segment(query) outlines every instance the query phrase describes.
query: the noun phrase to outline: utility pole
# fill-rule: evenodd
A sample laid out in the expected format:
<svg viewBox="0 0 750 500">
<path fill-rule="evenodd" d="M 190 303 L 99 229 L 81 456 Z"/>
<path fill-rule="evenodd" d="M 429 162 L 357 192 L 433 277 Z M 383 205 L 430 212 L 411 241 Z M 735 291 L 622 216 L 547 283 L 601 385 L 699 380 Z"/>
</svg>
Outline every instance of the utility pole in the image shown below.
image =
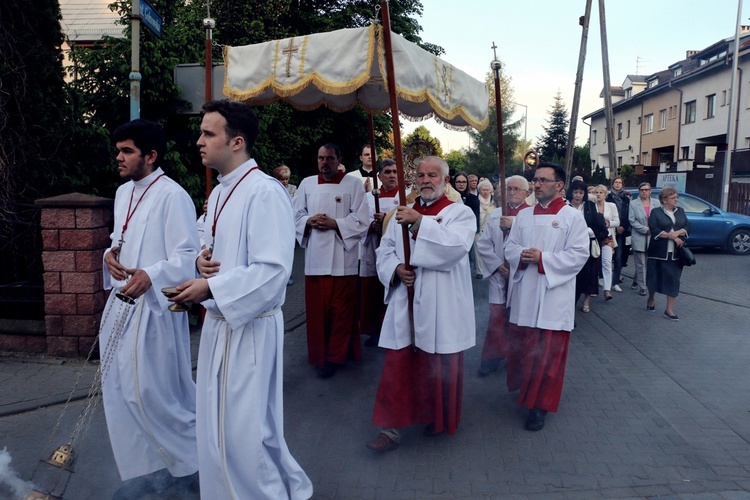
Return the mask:
<svg viewBox="0 0 750 500">
<path fill-rule="evenodd" d="M 565 162 L 566 178 L 570 179 L 572 171 L 577 123 L 579 111 L 583 75 L 587 46 L 587 42 L 592 0 L 587 0 L 586 4 L 585 13 L 579 22 L 583 27 L 575 85 L 574 96 L 573 100 L 567 146 L 566 151 Z"/>
<path fill-rule="evenodd" d="M 140 89 L 141 75 L 139 69 L 140 22 L 141 22 L 140 0 L 132 0 L 131 21 L 131 73 L 129 74 L 130 86 L 130 121 L 140 118 Z"/>
<path fill-rule="evenodd" d="M 610 178 L 613 178 L 612 172 L 616 172 L 617 167 L 615 155 L 616 155 L 614 140 L 614 122 L 612 104 L 610 76 L 608 56 L 608 48 L 606 30 L 605 0 L 599 0 L 600 28 L 601 43 L 603 70 L 605 106 L 605 113 L 607 125 L 606 131 L 610 169 Z"/>
<path fill-rule="evenodd" d="M 740 28 L 741 20 L 742 0 L 738 0 L 738 6 L 735 37 L 734 42 L 730 95 L 730 103 L 728 115 L 728 124 L 727 145 L 722 183 L 721 206 L 722 210 L 728 210 L 729 195 L 729 191 L 731 180 L 731 160 L 732 152 L 736 147 L 736 142 L 737 130 L 735 118 L 738 111 L 739 85 L 737 79 L 740 42 Z"/>
<path fill-rule="evenodd" d="M 602 70 L 604 74 L 604 111 L 607 121 L 607 151 L 609 158 L 609 174 L 610 178 L 614 178 L 613 172 L 617 173 L 617 165 L 615 161 L 615 120 L 612 110 L 612 86 L 609 80 L 609 50 L 607 47 L 607 20 L 604 11 L 604 0 L 599 0 L 599 28 L 602 38 Z"/>
</svg>

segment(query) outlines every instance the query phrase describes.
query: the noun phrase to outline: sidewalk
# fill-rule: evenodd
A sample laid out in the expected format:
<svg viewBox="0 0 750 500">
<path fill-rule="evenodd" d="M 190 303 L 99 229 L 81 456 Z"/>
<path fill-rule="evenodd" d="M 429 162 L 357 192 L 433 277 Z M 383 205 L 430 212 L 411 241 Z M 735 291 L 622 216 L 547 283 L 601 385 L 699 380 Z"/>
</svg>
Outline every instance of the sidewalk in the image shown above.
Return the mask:
<svg viewBox="0 0 750 500">
<path fill-rule="evenodd" d="M 285 356 L 285 421 L 288 446 L 313 481 L 316 499 L 528 498 L 750 498 L 750 362 L 750 258 L 698 252 L 698 265 L 685 271 L 676 309 L 681 321 L 672 323 L 661 316 L 665 298 L 657 296 L 657 314 L 645 311 L 645 300 L 627 286 L 609 302 L 592 298 L 592 313 L 577 312 L 577 327 L 572 336 L 566 379 L 559 413 L 550 415 L 545 429 L 534 434 L 523 429 L 525 412 L 517 408 L 514 396 L 504 391 L 504 371 L 485 378 L 476 377 L 480 348 L 474 347 L 465 356 L 464 412 L 457 435 L 426 438 L 417 427 L 406 430 L 400 449 L 378 456 L 363 445 L 378 432 L 371 422 L 373 403 L 383 361 L 383 350 L 365 347 L 362 362 L 352 363 L 330 380 L 317 379 L 307 360 L 304 315 L 304 281 L 301 255 L 295 260 L 294 285 L 287 288 Z M 28 478 L 40 457 L 47 458 L 53 449 L 66 441 L 61 437 L 48 442 L 49 433 L 82 366 L 79 362 L 1 357 L 0 368 L 0 448 L 7 446 L 21 477 Z M 119 484 L 100 407 L 86 437 L 76 446 L 80 457 L 65 498 L 110 497 Z M 482 344 L 487 319 L 486 282 L 474 280 L 478 347 Z M 60 437 L 71 429 L 83 405 L 80 401 L 73 403 L 60 423 Z M 81 385 L 86 391 L 95 367 L 84 368 Z"/>
</svg>

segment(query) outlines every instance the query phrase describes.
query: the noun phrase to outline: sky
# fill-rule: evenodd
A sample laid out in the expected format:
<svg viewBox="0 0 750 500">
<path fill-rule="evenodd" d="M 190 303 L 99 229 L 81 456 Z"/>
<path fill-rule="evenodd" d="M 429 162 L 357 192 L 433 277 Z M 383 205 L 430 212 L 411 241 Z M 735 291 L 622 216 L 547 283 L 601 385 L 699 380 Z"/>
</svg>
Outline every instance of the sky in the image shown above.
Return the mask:
<svg viewBox="0 0 750 500">
<path fill-rule="evenodd" d="M 516 109 L 514 120 L 521 120 L 528 111 L 527 138 L 535 144 L 541 135 L 558 89 L 567 108 L 571 110 L 582 32 L 578 19 L 585 13 L 586 0 L 525 0 L 517 1 L 495 0 L 422 0 L 424 14 L 418 21 L 422 28 L 421 39 L 444 47 L 442 58 L 477 79 L 483 80 L 493 58 L 492 43 L 496 43 L 498 57 L 503 64 L 503 72 L 511 77 Z M 734 37 L 739 0 L 605 0 L 606 27 L 611 85 L 620 86 L 628 74 L 651 75 L 684 58 L 687 50 L 701 50 L 722 39 Z M 603 107 L 603 99 L 599 97 L 603 87 L 602 57 L 598 0 L 593 0 L 592 6 L 576 142 L 584 145 L 588 137 L 588 127 L 580 121 L 581 117 Z M 403 135 L 424 124 L 440 142 L 445 153 L 469 146 L 469 134 L 447 130 L 433 120 L 416 123 L 404 121 Z M 750 24 L 750 0 L 743 0 L 741 24 Z"/>
</svg>

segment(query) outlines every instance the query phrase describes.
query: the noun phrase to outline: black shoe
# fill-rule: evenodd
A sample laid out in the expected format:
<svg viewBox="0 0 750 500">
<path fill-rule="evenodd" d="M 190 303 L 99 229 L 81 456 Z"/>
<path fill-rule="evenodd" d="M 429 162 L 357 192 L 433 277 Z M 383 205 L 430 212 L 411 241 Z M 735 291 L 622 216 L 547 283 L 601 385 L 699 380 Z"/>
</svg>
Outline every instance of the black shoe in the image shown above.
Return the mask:
<svg viewBox="0 0 750 500">
<path fill-rule="evenodd" d="M 647 311 L 654 312 L 655 312 L 655 305 L 648 305 L 647 303 L 646 309 L 647 307 Z"/>
<path fill-rule="evenodd" d="M 365 339 L 364 345 L 370 347 L 377 347 L 379 342 L 379 335 L 371 335 L 366 341 Z"/>
<path fill-rule="evenodd" d="M 318 368 L 317 373 L 318 378 L 327 379 L 333 377 L 336 373 L 340 365 L 334 363 L 326 362 L 324 368 Z"/>
<path fill-rule="evenodd" d="M 534 408 L 530 410 L 527 420 L 525 424 L 525 429 L 531 431 L 538 431 L 544 428 L 547 411 Z"/>
<path fill-rule="evenodd" d="M 165 491 L 165 494 L 170 493 L 174 493 L 178 498 L 185 499 L 193 498 L 198 499 L 200 498 L 199 476 L 198 472 L 194 473 L 194 474 L 187 476 L 175 478 L 173 485 L 169 489 Z"/>
<path fill-rule="evenodd" d="M 482 360 L 478 372 L 479 377 L 486 377 L 492 373 L 497 371 L 500 363 L 500 359 L 489 359 L 487 360 Z"/>
<path fill-rule="evenodd" d="M 635 281 L 633 281 L 630 288 L 632 289 L 630 290 L 636 290 L 638 287 L 638 283 Z"/>
<path fill-rule="evenodd" d="M 679 319 L 677 315 L 671 315 L 667 312 L 665 310 L 664 315 L 665 317 L 673 321 L 678 321 Z"/>
</svg>

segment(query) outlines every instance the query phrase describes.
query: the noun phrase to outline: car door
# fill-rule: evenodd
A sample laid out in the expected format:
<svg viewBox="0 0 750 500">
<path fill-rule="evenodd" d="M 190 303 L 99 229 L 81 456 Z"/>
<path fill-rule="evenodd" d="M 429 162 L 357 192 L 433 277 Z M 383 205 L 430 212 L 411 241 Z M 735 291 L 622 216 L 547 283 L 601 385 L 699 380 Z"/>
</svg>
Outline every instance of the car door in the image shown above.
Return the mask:
<svg viewBox="0 0 750 500">
<path fill-rule="evenodd" d="M 705 201 L 684 193 L 680 193 L 678 200 L 678 205 L 685 211 L 690 224 L 689 237 L 688 242 L 689 246 L 723 246 L 725 238 L 725 227 L 726 223 L 723 216 L 713 207 Z"/>
</svg>

